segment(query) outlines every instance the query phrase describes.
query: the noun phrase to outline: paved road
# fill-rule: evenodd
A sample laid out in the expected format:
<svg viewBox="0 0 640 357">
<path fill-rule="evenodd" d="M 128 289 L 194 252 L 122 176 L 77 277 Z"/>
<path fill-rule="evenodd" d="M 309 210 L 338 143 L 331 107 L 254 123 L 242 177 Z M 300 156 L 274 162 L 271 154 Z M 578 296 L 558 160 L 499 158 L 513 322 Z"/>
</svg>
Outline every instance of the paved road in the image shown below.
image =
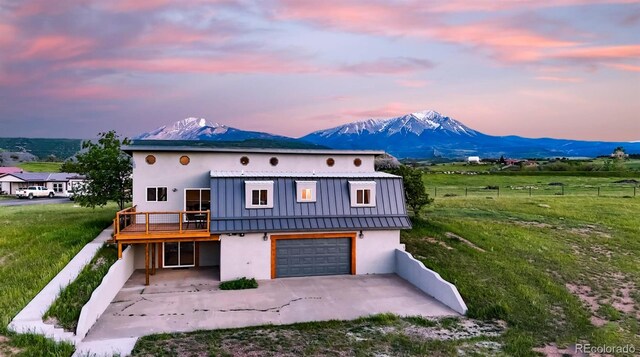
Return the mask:
<svg viewBox="0 0 640 357">
<path fill-rule="evenodd" d="M 31 200 L 27 199 L 4 199 L 0 200 L 0 207 L 5 206 L 18 206 L 31 205 L 48 204 L 63 203 L 67 203 L 74 202 L 65 197 L 56 197 L 51 199 L 47 198 L 35 198 Z"/>
</svg>

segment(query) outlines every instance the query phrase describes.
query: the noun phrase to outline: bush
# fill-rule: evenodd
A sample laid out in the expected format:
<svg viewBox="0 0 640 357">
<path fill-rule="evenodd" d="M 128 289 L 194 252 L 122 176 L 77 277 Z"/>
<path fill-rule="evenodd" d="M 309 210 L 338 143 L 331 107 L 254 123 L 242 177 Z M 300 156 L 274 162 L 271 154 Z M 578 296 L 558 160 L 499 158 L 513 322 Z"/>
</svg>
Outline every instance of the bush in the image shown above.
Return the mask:
<svg viewBox="0 0 640 357">
<path fill-rule="evenodd" d="M 254 289 L 258 287 L 258 283 L 254 278 L 248 279 L 245 277 L 237 279 L 223 282 L 218 286 L 222 290 L 235 290 L 250 289 Z"/>
</svg>

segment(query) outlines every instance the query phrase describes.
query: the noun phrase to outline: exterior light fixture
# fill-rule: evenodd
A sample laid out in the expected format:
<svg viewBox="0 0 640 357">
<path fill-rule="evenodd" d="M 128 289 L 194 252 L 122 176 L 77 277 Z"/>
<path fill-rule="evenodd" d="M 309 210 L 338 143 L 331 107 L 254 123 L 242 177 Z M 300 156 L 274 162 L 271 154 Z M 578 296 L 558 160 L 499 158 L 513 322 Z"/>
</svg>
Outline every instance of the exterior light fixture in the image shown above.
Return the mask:
<svg viewBox="0 0 640 357">
<path fill-rule="evenodd" d="M 173 188 L 172 191 L 172 192 L 176 192 L 179 190 L 177 188 Z"/>
<path fill-rule="evenodd" d="M 267 241 L 268 239 L 268 234 L 265 232 L 263 236 L 263 241 Z"/>
<path fill-rule="evenodd" d="M 360 239 L 363 239 L 364 237 L 363 231 L 361 229 L 358 236 Z"/>
<path fill-rule="evenodd" d="M 238 234 L 240 237 L 244 237 L 246 235 L 244 233 L 240 233 Z"/>
</svg>

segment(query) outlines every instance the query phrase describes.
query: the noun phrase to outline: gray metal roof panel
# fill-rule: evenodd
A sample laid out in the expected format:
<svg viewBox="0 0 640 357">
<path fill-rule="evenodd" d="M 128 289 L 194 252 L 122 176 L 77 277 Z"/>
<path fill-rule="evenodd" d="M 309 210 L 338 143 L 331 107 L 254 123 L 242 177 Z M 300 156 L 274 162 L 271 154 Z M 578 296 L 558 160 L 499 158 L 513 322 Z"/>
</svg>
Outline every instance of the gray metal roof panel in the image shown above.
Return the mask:
<svg viewBox="0 0 640 357">
<path fill-rule="evenodd" d="M 411 223 L 409 217 L 394 217 L 395 224 L 386 224 L 382 218 L 374 219 L 369 223 L 365 217 L 358 217 L 342 220 L 340 225 L 334 225 L 328 226 L 324 224 L 329 221 L 325 219 L 283 218 L 256 218 L 223 220 L 213 219 L 211 222 L 211 233 L 225 234 L 229 233 L 286 232 L 298 231 L 307 232 L 334 230 L 386 230 L 407 229 L 411 229 Z M 268 222 L 272 222 L 274 227 L 270 229 L 267 227 Z M 316 224 L 310 225 L 310 221 L 316 221 Z M 243 226 L 245 229 L 237 229 L 238 226 Z"/>
</svg>

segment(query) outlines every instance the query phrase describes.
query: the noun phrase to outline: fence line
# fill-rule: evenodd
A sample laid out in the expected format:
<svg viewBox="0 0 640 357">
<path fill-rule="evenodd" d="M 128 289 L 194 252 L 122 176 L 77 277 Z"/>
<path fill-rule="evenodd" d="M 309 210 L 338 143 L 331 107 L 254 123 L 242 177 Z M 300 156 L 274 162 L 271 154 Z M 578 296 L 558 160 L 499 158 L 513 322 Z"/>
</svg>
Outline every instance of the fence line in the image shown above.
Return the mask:
<svg viewBox="0 0 640 357">
<path fill-rule="evenodd" d="M 534 185 L 512 186 L 489 185 L 484 187 L 474 186 L 427 186 L 427 192 L 435 197 L 472 196 L 493 196 L 497 197 L 506 196 L 526 196 L 530 197 L 537 196 L 586 196 L 609 197 L 637 197 L 638 193 L 638 186 L 607 186 L 603 185 L 595 186 L 580 186 L 562 185 L 540 186 Z"/>
</svg>

